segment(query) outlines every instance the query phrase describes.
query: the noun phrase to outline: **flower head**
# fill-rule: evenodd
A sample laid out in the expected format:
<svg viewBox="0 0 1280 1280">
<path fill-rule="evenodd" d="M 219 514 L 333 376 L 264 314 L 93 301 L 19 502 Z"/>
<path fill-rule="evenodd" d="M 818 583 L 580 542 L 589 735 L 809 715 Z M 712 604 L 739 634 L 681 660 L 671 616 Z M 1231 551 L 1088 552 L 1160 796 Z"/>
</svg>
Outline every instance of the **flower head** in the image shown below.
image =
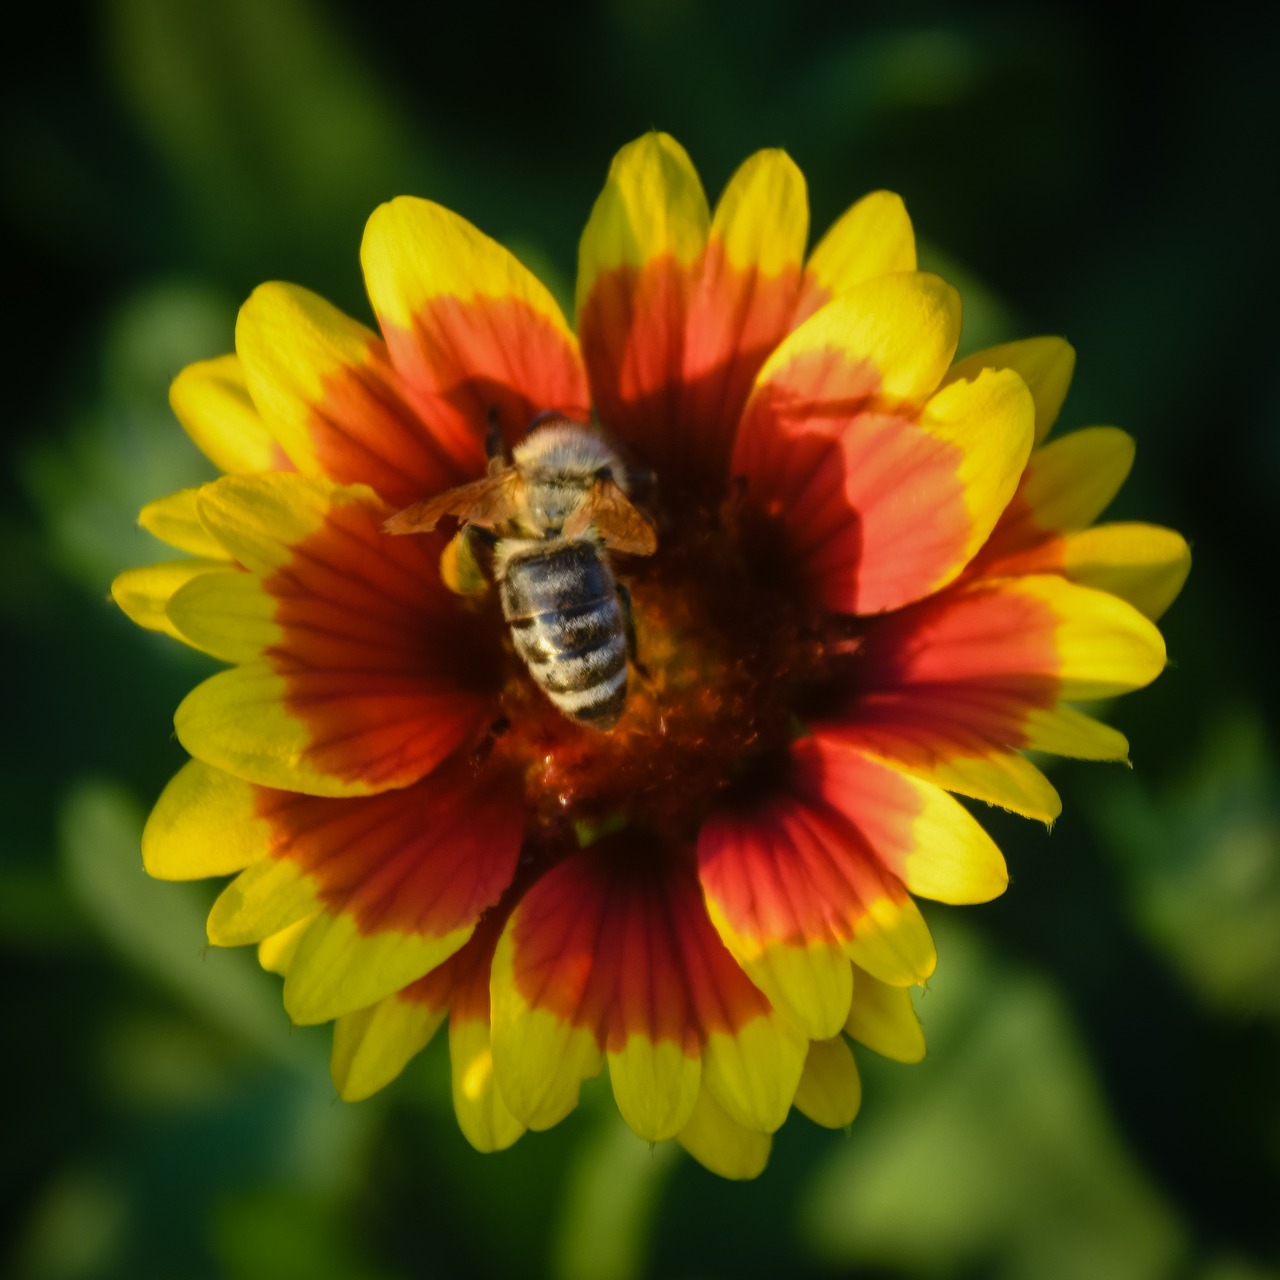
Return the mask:
<svg viewBox="0 0 1280 1280">
<path fill-rule="evenodd" d="M 915 897 L 970 904 L 998 896 L 1007 881 L 1002 855 L 954 793 L 1052 822 L 1060 800 L 1027 751 L 1123 761 L 1125 738 L 1072 705 L 1146 685 L 1166 661 L 1154 619 L 1179 590 L 1189 559 L 1178 535 L 1140 524 L 1092 525 L 1126 476 L 1133 448 L 1123 432 L 1097 426 L 1042 444 L 1064 398 L 1075 357 L 1059 338 L 1012 343 L 954 363 L 961 309 L 951 286 L 920 271 L 902 201 L 882 191 L 855 203 L 808 255 L 804 179 L 782 152 L 759 152 L 735 174 L 712 214 L 687 155 L 667 136 L 650 133 L 618 154 L 580 242 L 576 337 L 549 293 L 506 250 L 427 200 L 397 198 L 371 216 L 361 252 L 377 333 L 294 285 L 263 285 L 241 310 L 234 354 L 185 369 L 171 394 L 180 421 L 225 476 L 147 506 L 141 523 L 188 557 L 122 574 L 113 591 L 127 614 L 231 664 L 192 691 L 176 712 L 177 736 L 193 758 L 161 796 L 143 837 L 147 869 L 170 879 L 234 874 L 208 919 L 214 944 L 257 943 L 296 1023 L 334 1022 L 333 1079 L 348 1099 L 385 1086 L 447 1019 L 458 1121 L 475 1146 L 492 1150 L 559 1121 L 605 1065 L 623 1117 L 645 1139 L 677 1138 L 705 1165 L 733 1177 L 756 1174 L 791 1107 L 834 1127 L 853 1119 L 861 1092 L 848 1038 L 905 1061 L 924 1053 L 908 990 L 932 973 L 936 953 Z M 519 468 L 506 456 L 549 413 L 606 442 L 600 481 L 656 535 L 656 547 L 626 544 L 597 512 L 531 526 L 506 488 L 498 516 L 451 497 L 408 537 L 387 531 L 396 512 Z M 607 732 L 566 713 L 553 683 L 567 652 L 620 646 L 630 616 L 621 718 Z M 595 594 L 555 594 L 550 559 L 577 546 Z M 520 631 L 531 626 L 552 648 L 536 662 Z M 542 612 L 513 605 L 519 557 L 521 580 Z M 600 630 L 570 641 L 573 610 Z M 604 679 L 578 657 L 575 680 Z"/>
</svg>

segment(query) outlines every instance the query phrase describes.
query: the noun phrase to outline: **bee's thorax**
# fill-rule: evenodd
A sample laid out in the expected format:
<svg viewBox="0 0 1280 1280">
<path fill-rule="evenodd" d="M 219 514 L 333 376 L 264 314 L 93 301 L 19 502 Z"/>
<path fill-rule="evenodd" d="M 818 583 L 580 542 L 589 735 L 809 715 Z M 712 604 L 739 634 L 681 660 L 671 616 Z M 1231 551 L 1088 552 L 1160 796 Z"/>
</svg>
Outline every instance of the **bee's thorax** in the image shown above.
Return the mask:
<svg viewBox="0 0 1280 1280">
<path fill-rule="evenodd" d="M 525 505 L 527 532 L 534 536 L 546 538 L 558 536 L 565 523 L 586 498 L 594 481 L 594 477 L 584 478 L 557 476 L 536 471 L 525 478 Z"/>
</svg>

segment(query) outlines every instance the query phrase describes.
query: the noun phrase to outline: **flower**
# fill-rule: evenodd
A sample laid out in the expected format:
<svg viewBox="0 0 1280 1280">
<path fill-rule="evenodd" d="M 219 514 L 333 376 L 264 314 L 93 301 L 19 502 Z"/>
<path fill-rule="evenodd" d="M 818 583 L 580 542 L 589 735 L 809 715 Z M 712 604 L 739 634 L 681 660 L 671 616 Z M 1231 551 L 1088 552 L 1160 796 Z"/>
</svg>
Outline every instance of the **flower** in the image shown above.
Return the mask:
<svg viewBox="0 0 1280 1280">
<path fill-rule="evenodd" d="M 176 416 L 225 476 L 147 506 L 140 523 L 188 556 L 121 575 L 113 594 L 128 615 L 229 663 L 179 705 L 176 734 L 192 757 L 160 797 L 143 836 L 146 869 L 166 879 L 234 875 L 209 915 L 211 942 L 257 945 L 295 1023 L 335 1022 L 332 1076 L 347 1099 L 386 1085 L 447 1019 L 458 1120 L 473 1145 L 494 1150 L 561 1120 L 605 1063 L 622 1116 L 645 1139 L 677 1138 L 705 1165 L 730 1177 L 754 1176 L 791 1107 L 836 1128 L 853 1120 L 861 1090 L 848 1038 L 908 1062 L 925 1051 L 908 990 L 934 971 L 935 949 L 914 897 L 969 904 L 998 896 L 1008 880 L 1000 852 L 953 792 L 1051 823 L 1059 796 L 1025 751 L 1124 761 L 1125 738 L 1073 705 L 1148 684 L 1166 662 L 1154 619 L 1178 592 L 1190 561 L 1181 537 L 1143 524 L 1094 525 L 1133 461 L 1128 436 L 1097 426 L 1042 444 L 1065 396 L 1075 356 L 1057 337 L 1009 344 L 954 363 L 961 309 L 951 286 L 917 270 L 912 230 L 900 199 L 879 191 L 854 204 L 806 258 L 807 202 L 802 176 L 783 152 L 759 152 L 735 174 L 712 215 L 686 153 L 654 132 L 619 153 L 580 243 L 576 338 L 550 294 L 506 251 L 457 216 L 425 200 L 397 198 L 370 217 L 361 258 L 378 334 L 295 285 L 262 285 L 241 310 L 234 354 L 186 368 L 171 391 Z M 632 492 L 657 525 L 657 554 L 612 558 L 633 602 L 637 660 L 621 722 L 606 734 L 561 715 L 516 656 L 494 592 L 449 530 L 393 538 L 382 525 L 397 510 L 485 475 L 485 434 L 495 425 L 509 448 L 546 412 L 598 423 L 628 461 L 654 478 Z"/>
</svg>

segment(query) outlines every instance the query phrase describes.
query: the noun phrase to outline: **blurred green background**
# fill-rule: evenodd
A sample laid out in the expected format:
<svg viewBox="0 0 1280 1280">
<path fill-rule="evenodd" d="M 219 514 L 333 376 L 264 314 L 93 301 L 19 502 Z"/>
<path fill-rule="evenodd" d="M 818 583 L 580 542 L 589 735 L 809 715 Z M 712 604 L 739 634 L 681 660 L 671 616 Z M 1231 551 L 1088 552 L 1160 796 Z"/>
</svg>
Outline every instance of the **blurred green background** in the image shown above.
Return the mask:
<svg viewBox="0 0 1280 1280">
<path fill-rule="evenodd" d="M 995 1277 L 1040 1280 L 1275 1280 L 1280 1274 L 1280 820 L 1274 607 L 1280 444 L 1276 359 L 1276 31 L 1233 5 L 1114 14 L 1070 4 L 872 6 L 619 0 L 592 6 L 327 4 L 318 0 L 108 0 L 26 9 L 27 36 L 10 29 L 1 89 L 8 376 L 0 480 L 0 599 L 6 656 L 0 940 L 5 970 L 5 1121 L 0 1161 L 5 1273 L 24 1280 L 492 1277 Z M 932 1052 L 914 1069 L 864 1057 L 865 1110 L 846 1137 L 791 1119 L 758 1183 L 721 1184 L 668 1145 L 653 1151 L 623 1130 L 604 1086 L 566 1123 L 499 1156 L 476 1156 L 455 1131 L 441 1043 L 380 1097 L 352 1107 L 337 1102 L 327 1076 L 328 1030 L 288 1028 L 275 979 L 244 954 L 202 950 L 202 919 L 216 887 L 149 883 L 136 850 L 142 814 L 181 760 L 170 715 L 206 660 L 128 624 L 106 598 L 113 573 L 157 555 L 133 519 L 142 502 L 208 474 L 167 410 L 167 383 L 185 363 L 230 349 L 236 305 L 261 279 L 290 278 L 367 317 L 356 256 L 363 221 L 377 202 L 404 191 L 440 199 L 516 249 L 566 297 L 581 227 L 615 148 L 654 125 L 686 144 L 713 195 L 756 147 L 784 145 L 808 175 L 816 231 L 868 188 L 900 190 L 914 216 L 925 262 L 955 280 L 967 297 L 965 348 L 1032 332 L 1065 332 L 1081 355 L 1062 427 L 1116 421 L 1138 438 L 1138 464 L 1116 512 L 1182 528 L 1196 552 L 1192 581 L 1164 624 L 1174 665 L 1155 687 L 1116 706 L 1136 768 L 1061 765 L 1053 771 L 1067 808 L 1053 831 L 992 814 L 1016 881 L 1002 901 L 975 911 L 927 910 L 942 953 L 939 974 L 919 1003 Z"/>
</svg>

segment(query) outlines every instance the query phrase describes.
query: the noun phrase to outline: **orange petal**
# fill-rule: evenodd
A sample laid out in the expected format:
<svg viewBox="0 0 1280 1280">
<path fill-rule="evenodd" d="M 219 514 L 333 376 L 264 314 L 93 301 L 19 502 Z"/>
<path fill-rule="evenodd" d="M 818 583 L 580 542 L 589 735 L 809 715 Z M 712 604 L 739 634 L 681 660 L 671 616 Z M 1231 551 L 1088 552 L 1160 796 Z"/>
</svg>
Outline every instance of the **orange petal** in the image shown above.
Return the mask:
<svg viewBox="0 0 1280 1280">
<path fill-rule="evenodd" d="M 1118 523 L 1100 525 L 1044 539 L 1020 551 L 999 557 L 984 553 L 975 564 L 974 571 L 985 576 L 1014 576 L 1019 574 L 1057 572 L 1073 582 L 1102 590 L 1130 603 L 1149 619 L 1158 619 L 1176 599 L 1190 571 L 1191 555 L 1185 539 L 1175 531 L 1142 523 Z"/>
<path fill-rule="evenodd" d="M 483 472 L 483 443 L 490 420 L 497 420 L 509 444 L 520 438 L 535 415 L 551 409 L 585 421 L 590 403 L 577 343 L 550 293 L 511 253 L 456 214 L 427 200 L 402 196 L 378 207 L 368 221 L 360 252 L 366 284 L 396 376 L 396 386 L 448 456 L 465 462 L 472 477 Z M 401 506 L 446 485 L 421 486 Z"/>
<path fill-rule="evenodd" d="M 1061 800 L 1044 775 L 1017 750 L 1031 745 L 1026 723 L 1032 710 L 1046 710 L 1056 695 L 1052 681 L 1025 683 L 1021 689 L 1006 689 L 995 673 L 987 681 L 925 682 L 895 688 L 892 675 L 884 677 L 884 687 L 871 686 L 839 707 L 819 726 L 822 733 L 859 745 L 898 768 L 950 790 L 1050 824 L 1061 812 Z"/>
<path fill-rule="evenodd" d="M 381 339 L 317 295 L 293 285 L 271 283 L 260 286 L 242 307 L 237 324 L 236 340 L 248 387 L 259 411 L 297 470 L 341 482 L 370 484 L 393 506 L 402 506 L 460 481 L 483 466 L 478 438 L 454 439 L 443 433 L 440 423 L 409 397 Z"/>
<path fill-rule="evenodd" d="M 1048 575 L 965 585 L 868 627 L 864 642 L 860 678 L 868 689 L 958 683 L 1007 691 L 1026 705 L 1052 706 L 1059 698 L 1088 699 L 1130 691 L 1149 683 L 1164 668 L 1164 646 L 1157 630 L 1133 608 L 1105 593 L 1083 588 Z"/>
<path fill-rule="evenodd" d="M 496 904 L 511 881 L 522 837 L 522 796 L 518 781 L 493 768 L 477 775 L 470 761 L 463 759 L 445 765 L 414 786 L 363 799 L 338 801 L 261 791 L 258 806 L 273 828 L 272 859 L 291 862 L 306 874 L 331 922 L 317 925 L 304 937 L 286 982 L 285 1001 L 296 1021 L 317 1021 L 368 1003 L 414 980 L 457 950 L 469 937 L 482 912 Z"/>
<path fill-rule="evenodd" d="M 699 838 L 699 873 L 711 917 L 727 946 L 755 983 L 811 1039 L 826 1039 L 839 1030 L 848 1014 L 851 986 L 848 958 L 891 982 L 906 984 L 922 981 L 932 972 L 935 956 L 929 935 L 899 876 L 882 862 L 866 836 L 829 805 L 785 792 L 736 807 L 725 807 L 706 820 Z"/>
<path fill-rule="evenodd" d="M 1127 477 L 1134 457 L 1133 439 L 1113 427 L 1093 427 L 1072 433 L 1033 451 L 1014 495 L 987 542 L 970 566 L 970 574 L 997 576 L 1057 569 L 1058 565 L 1052 555 L 1046 556 L 1041 548 L 1057 534 L 1087 527 L 1104 511 Z M 1021 557 L 1031 554 L 1031 567 L 1021 567 Z"/>
<path fill-rule="evenodd" d="M 442 537 L 392 538 L 380 532 L 387 509 L 362 488 L 337 489 L 295 474 L 227 478 L 205 488 L 199 505 L 203 522 L 242 563 L 261 575 L 260 586 L 243 588 L 243 608 L 213 616 L 202 591 L 177 617 L 219 652 L 247 665 L 208 680 L 187 696 L 176 717 L 179 736 L 191 754 L 254 782 L 320 795 L 364 794 L 413 782 L 474 736 L 492 716 L 501 631 L 463 608 L 438 577 Z"/>
<path fill-rule="evenodd" d="M 578 329 L 596 411 L 609 432 L 636 445 L 646 463 L 674 471 L 665 451 L 679 444 L 679 434 L 688 426 L 682 411 L 690 300 L 708 240 L 710 216 L 699 178 L 684 150 L 670 137 L 655 131 L 624 147 L 616 157 L 581 238 L 577 287 Z"/>
<path fill-rule="evenodd" d="M 312 913 L 320 913 L 299 942 L 286 978 L 285 1003 L 296 1022 L 315 1022 L 362 1008 L 409 984 L 463 945 L 483 912 L 497 902 L 511 881 L 522 837 L 522 796 L 518 781 L 493 768 L 477 774 L 468 759 L 448 763 L 417 785 L 365 798 L 334 800 L 254 787 L 252 812 L 240 812 L 234 825 L 221 824 L 228 844 L 260 841 L 260 860 L 224 891 L 210 918 L 210 939 L 224 946 L 259 940 Z"/>
<path fill-rule="evenodd" d="M 686 151 L 669 135 L 653 131 L 624 146 L 612 161 L 605 185 L 594 206 L 579 248 L 578 310 L 595 289 L 599 276 L 625 264 L 640 268 L 652 260 L 669 255 L 680 263 L 690 264 L 702 253 L 710 221 L 705 195 Z"/>
<path fill-rule="evenodd" d="M 1157 630 L 1130 606 L 1112 596 L 1047 576 L 966 583 L 867 626 L 858 658 L 858 690 L 834 708 L 820 732 L 859 745 L 917 777 L 1049 822 L 1060 811 L 1056 793 L 1017 751 L 1053 741 L 1050 717 L 1063 701 L 1108 696 L 1148 684 L 1164 666 L 1164 646 Z M 1100 747 L 1096 754 L 1122 754 Z"/>
<path fill-rule="evenodd" d="M 721 1105 L 750 1090 L 732 1061 L 732 1043 L 744 1036 L 770 1037 L 771 1009 L 725 950 L 708 920 L 691 867 L 631 835 L 606 838 L 547 872 L 522 898 L 499 945 L 493 980 L 493 1038 L 496 1078 L 502 1095 L 518 1118 L 535 1128 L 554 1122 L 575 1104 L 579 1081 L 607 1055 L 619 1109 L 632 1128 L 650 1140 L 672 1136 L 687 1124 L 698 1092 L 699 1066 L 706 1051 L 709 1087 L 721 1089 Z M 800 1067 L 786 1080 L 790 1067 L 765 1046 L 753 1069 L 774 1073 L 779 1087 L 793 1091 Z M 780 1107 L 771 1102 L 766 1119 L 781 1124 L 791 1093 Z"/>
<path fill-rule="evenodd" d="M 335 800 L 257 787 L 256 814 L 270 826 L 271 858 L 294 864 L 310 878 L 327 909 L 353 916 L 363 936 L 386 930 L 440 937 L 473 925 L 485 909 L 495 904 L 512 879 L 523 833 L 523 800 L 519 779 L 493 766 L 477 772 L 470 759 L 454 758 L 414 785 L 369 796 Z"/>
<path fill-rule="evenodd" d="M 857 831 L 880 865 L 893 873 L 914 894 L 954 904 L 985 903 L 1003 892 L 1009 881 L 1004 859 L 994 842 L 972 815 L 942 788 L 896 770 L 836 738 L 828 738 L 819 731 L 792 744 L 793 786 L 816 803 L 831 805 Z"/>
<path fill-rule="evenodd" d="M 687 318 L 683 380 L 678 417 L 648 423 L 643 442 L 647 458 L 664 473 L 674 473 L 684 482 L 723 483 L 734 433 L 759 368 L 791 327 L 807 233 L 808 213 L 804 178 L 784 151 L 761 151 L 746 161 L 731 179 L 715 211 L 705 252 L 695 271 Z"/>
<path fill-rule="evenodd" d="M 746 481 L 748 502 L 771 518 L 795 569 L 824 608 L 865 614 L 894 608 L 934 591 L 958 575 L 990 532 L 1015 489 L 1030 449 L 1032 406 L 1027 391 L 1014 373 L 988 373 L 929 396 L 954 346 L 958 313 L 950 288 L 928 275 L 903 275 L 872 280 L 825 308 L 786 340 L 764 367 L 740 428 L 732 466 Z"/>
</svg>

